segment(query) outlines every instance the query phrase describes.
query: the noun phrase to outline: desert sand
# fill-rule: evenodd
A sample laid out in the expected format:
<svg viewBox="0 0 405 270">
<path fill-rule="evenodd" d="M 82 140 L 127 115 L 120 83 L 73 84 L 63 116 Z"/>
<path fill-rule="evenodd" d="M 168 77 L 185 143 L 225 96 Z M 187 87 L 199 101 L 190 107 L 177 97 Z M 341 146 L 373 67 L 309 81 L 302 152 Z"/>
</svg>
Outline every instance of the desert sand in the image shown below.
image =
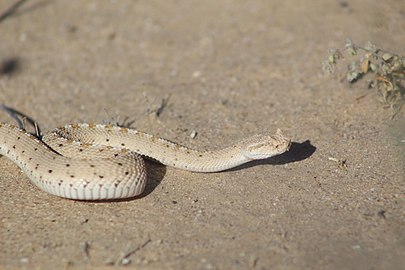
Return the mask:
<svg viewBox="0 0 405 270">
<path fill-rule="evenodd" d="M 390 120 L 391 112 L 379 102 L 374 89 L 366 89 L 364 81 L 349 85 L 344 78 L 345 62 L 333 76 L 324 74 L 320 63 L 326 59 L 328 49 L 343 47 L 347 37 L 360 44 L 370 41 L 383 49 L 404 55 L 405 51 L 405 2 L 397 0 L 377 1 L 296 1 L 230 1 L 226 0 L 186 1 L 49 1 L 32 0 L 24 3 L 0 22 L 0 59 L 2 63 L 0 78 L 0 102 L 20 111 L 35 119 L 44 132 L 69 123 L 120 123 L 201 150 L 222 148 L 255 133 L 273 132 L 279 127 L 294 142 L 289 152 L 265 161 L 255 162 L 221 173 L 191 173 L 148 162 L 149 180 L 145 193 L 136 199 L 113 202 L 86 202 L 63 199 L 48 194 L 35 187 L 14 163 L 4 157 L 0 158 L 1 227 L 0 242 L 0 269 L 105 269 L 125 267 L 139 269 L 402 269 L 405 262 L 405 215 L 404 211 L 405 147 L 405 108 Z M 6 113 L 0 111 L 0 122 L 16 123 Z M 13 2 L 2 0 L 0 10 L 6 9 Z"/>
</svg>

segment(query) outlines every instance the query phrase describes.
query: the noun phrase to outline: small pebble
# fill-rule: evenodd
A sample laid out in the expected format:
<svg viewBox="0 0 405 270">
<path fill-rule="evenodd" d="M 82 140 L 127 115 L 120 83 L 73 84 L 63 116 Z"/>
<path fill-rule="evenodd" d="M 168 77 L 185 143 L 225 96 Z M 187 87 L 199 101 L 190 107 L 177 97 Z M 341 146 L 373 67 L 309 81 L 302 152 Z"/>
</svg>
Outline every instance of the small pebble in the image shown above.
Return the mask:
<svg viewBox="0 0 405 270">
<path fill-rule="evenodd" d="M 122 258 L 121 265 L 127 265 L 131 263 L 131 259 L 127 258 L 124 258 L 123 260 Z"/>
<path fill-rule="evenodd" d="M 192 73 L 192 77 L 194 78 L 197 78 L 201 76 L 201 71 L 195 71 Z"/>
<path fill-rule="evenodd" d="M 197 135 L 198 133 L 194 130 L 193 130 L 190 135 L 190 136 L 193 140 Z"/>
</svg>

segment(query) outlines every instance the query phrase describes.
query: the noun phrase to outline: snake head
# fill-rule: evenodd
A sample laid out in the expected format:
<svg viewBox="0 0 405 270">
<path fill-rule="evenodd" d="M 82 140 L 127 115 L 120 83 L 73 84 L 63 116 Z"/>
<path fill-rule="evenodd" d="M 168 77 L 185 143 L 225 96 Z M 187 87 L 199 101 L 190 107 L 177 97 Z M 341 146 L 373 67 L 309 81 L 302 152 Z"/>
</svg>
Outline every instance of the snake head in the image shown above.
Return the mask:
<svg viewBox="0 0 405 270">
<path fill-rule="evenodd" d="M 279 128 L 276 133 L 272 135 L 257 134 L 243 142 L 242 150 L 245 157 L 251 160 L 261 159 L 265 159 L 273 156 L 281 154 L 289 150 L 292 141 L 283 135 Z"/>
</svg>

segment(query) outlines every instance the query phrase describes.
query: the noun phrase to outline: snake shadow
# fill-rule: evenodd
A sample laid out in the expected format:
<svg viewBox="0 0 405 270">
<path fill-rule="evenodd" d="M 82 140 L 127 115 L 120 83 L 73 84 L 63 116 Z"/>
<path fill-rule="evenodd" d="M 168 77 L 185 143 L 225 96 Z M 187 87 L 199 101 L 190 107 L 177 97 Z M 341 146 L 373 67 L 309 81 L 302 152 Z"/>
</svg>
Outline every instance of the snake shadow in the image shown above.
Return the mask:
<svg viewBox="0 0 405 270">
<path fill-rule="evenodd" d="M 307 140 L 301 143 L 296 142 L 292 142 L 290 149 L 286 152 L 280 155 L 272 157 L 267 159 L 261 160 L 257 160 L 247 163 L 243 164 L 239 166 L 228 170 L 229 171 L 236 171 L 252 167 L 266 165 L 282 165 L 299 161 L 304 160 L 308 158 L 316 151 L 316 147 L 311 144 L 310 140 Z"/>
<path fill-rule="evenodd" d="M 142 198 L 147 196 L 151 193 L 159 186 L 163 179 L 165 175 L 167 170 L 166 166 L 163 165 L 146 159 L 145 162 L 148 176 L 146 186 L 144 192 L 140 195 L 135 198 L 136 199 Z"/>
</svg>

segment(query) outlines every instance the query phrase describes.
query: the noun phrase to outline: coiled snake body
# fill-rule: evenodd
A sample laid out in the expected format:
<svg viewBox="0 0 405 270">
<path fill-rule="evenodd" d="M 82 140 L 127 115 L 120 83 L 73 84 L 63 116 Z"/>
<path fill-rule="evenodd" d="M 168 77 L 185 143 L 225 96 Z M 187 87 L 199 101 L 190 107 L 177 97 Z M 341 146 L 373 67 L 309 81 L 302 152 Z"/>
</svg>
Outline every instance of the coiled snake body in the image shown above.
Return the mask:
<svg viewBox="0 0 405 270">
<path fill-rule="evenodd" d="M 196 172 L 214 172 L 226 170 L 256 159 L 263 159 L 280 154 L 288 150 L 291 142 L 279 130 L 273 135 L 255 135 L 223 150 L 200 152 L 149 134 L 126 128 L 116 126 L 95 124 L 81 124 L 67 125 L 45 134 L 41 140 L 21 129 L 5 123 L 0 123 L 0 153 L 16 163 L 23 170 L 33 183 L 41 189 L 54 195 L 70 199 L 89 200 L 96 200 L 126 198 L 136 196 L 142 193 L 145 187 L 147 175 L 143 156 L 149 157 L 165 165 Z"/>
</svg>

